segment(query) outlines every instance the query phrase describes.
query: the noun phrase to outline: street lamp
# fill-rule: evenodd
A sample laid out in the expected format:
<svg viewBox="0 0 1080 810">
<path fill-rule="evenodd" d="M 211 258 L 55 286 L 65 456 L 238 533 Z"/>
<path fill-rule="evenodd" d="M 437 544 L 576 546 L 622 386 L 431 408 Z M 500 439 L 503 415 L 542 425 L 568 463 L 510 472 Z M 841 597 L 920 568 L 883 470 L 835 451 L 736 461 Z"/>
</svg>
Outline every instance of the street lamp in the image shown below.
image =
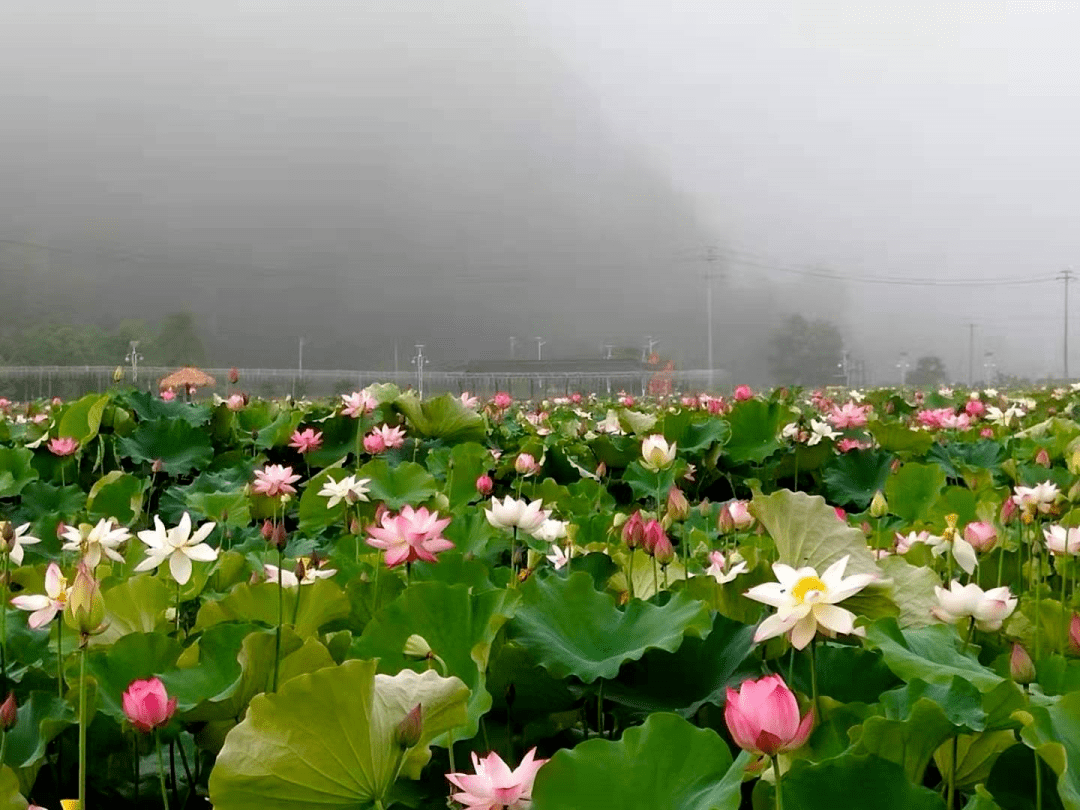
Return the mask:
<svg viewBox="0 0 1080 810">
<path fill-rule="evenodd" d="M 144 358 L 143 355 L 137 352 L 137 347 L 140 341 L 135 340 L 130 342 L 130 347 L 129 352 L 125 358 L 126 362 L 130 363 L 133 382 L 137 382 L 138 366 L 138 362 Z"/>
<path fill-rule="evenodd" d="M 540 337 L 536 337 L 535 339 L 537 343 L 537 357 L 538 361 L 542 360 L 542 347 L 547 342 Z"/>
<path fill-rule="evenodd" d="M 907 352 L 901 352 L 899 362 L 895 365 L 900 371 L 901 377 L 899 386 L 904 387 L 906 383 L 906 376 L 907 372 L 911 367 L 908 358 Z"/>
<path fill-rule="evenodd" d="M 424 344 L 415 344 L 417 354 L 411 359 L 411 363 L 415 365 L 417 370 L 417 383 L 418 395 L 421 400 L 423 399 L 423 369 L 427 361 L 423 354 Z"/>
</svg>

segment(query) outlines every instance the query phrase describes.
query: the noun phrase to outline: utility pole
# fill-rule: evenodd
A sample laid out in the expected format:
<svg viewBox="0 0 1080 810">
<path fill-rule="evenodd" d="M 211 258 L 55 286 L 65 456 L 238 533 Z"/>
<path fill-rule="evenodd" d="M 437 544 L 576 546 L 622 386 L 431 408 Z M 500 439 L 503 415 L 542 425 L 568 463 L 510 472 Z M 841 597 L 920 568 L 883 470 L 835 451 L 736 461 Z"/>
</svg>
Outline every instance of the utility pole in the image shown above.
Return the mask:
<svg viewBox="0 0 1080 810">
<path fill-rule="evenodd" d="M 536 337 L 535 339 L 537 343 L 537 357 L 538 361 L 542 360 L 542 347 L 546 342 L 540 337 Z"/>
<path fill-rule="evenodd" d="M 1073 276 L 1071 265 L 1060 273 L 1057 279 L 1062 280 L 1064 284 L 1063 304 L 1064 308 L 1063 319 L 1063 362 L 1064 380 L 1069 381 L 1068 340 L 1069 303 L 1068 299 L 1069 291 L 1069 282 Z"/>
<path fill-rule="evenodd" d="M 976 325 L 975 323 L 968 323 L 969 335 L 969 353 L 968 386 L 969 388 L 973 387 L 974 351 L 974 336 Z"/>
<path fill-rule="evenodd" d="M 512 360 L 516 359 L 516 346 L 518 339 L 516 336 L 510 336 L 509 340 L 510 342 L 510 359 Z"/>
<path fill-rule="evenodd" d="M 707 329 L 707 364 L 708 370 L 707 387 L 709 392 L 713 392 L 714 382 L 714 358 L 713 353 L 714 349 L 713 332 L 713 312 L 712 287 L 713 273 L 710 267 L 706 272 L 705 278 L 706 284 L 706 307 Z M 706 250 L 705 261 L 711 265 L 717 260 L 717 251 L 715 246 L 708 246 Z"/>
<path fill-rule="evenodd" d="M 906 383 L 906 378 L 907 372 L 911 367 L 908 361 L 908 352 L 901 352 L 897 367 L 900 371 L 901 375 L 900 382 L 900 387 L 903 388 Z"/>
</svg>

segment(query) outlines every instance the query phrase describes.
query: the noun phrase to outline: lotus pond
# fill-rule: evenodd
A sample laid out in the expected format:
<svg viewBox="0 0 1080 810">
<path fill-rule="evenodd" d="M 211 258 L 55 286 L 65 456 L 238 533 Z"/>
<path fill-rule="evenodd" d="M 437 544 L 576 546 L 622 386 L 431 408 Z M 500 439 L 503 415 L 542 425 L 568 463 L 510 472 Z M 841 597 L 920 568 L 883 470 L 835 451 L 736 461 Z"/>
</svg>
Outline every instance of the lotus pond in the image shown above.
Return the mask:
<svg viewBox="0 0 1080 810">
<path fill-rule="evenodd" d="M 1080 394 L 1077 390 L 795 391 L 654 399 L 569 397 L 530 402 L 445 396 L 423 401 L 388 384 L 329 401 L 274 401 L 232 396 L 188 403 L 122 387 L 70 401 L 0 402 L 0 580 L 7 589 L 0 634 L 0 807 L 151 807 L 271 810 L 290 808 L 631 808 L 722 809 L 1080 808 L 1080 510 Z"/>
</svg>

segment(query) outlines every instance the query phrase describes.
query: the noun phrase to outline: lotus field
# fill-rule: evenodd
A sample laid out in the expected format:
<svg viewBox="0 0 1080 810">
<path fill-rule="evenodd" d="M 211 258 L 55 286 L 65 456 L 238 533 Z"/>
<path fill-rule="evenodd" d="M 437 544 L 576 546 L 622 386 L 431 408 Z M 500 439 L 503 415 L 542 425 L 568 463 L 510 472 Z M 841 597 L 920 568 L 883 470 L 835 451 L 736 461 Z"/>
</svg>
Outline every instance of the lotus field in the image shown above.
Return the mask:
<svg viewBox="0 0 1080 810">
<path fill-rule="evenodd" d="M 0 581 L 6 589 L 0 631 L 0 807 L 289 809 L 293 808 L 623 808 L 836 810 L 1080 808 L 1080 421 L 1080 387 L 1033 391 L 737 391 L 730 397 L 490 399 L 445 396 L 422 401 L 387 384 L 322 402 L 254 400 L 238 394 L 195 403 L 123 388 L 70 401 L 0 402 Z"/>
</svg>

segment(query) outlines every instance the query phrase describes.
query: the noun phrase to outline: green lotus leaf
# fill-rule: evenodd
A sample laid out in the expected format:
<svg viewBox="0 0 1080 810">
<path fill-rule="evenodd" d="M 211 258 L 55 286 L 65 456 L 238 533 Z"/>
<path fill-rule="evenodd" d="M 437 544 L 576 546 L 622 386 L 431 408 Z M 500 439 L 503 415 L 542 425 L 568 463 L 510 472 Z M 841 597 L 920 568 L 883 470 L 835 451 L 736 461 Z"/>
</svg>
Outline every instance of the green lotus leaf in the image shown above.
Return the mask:
<svg viewBox="0 0 1080 810">
<path fill-rule="evenodd" d="M 662 608 L 635 598 L 623 611 L 617 608 L 613 597 L 594 588 L 591 576 L 584 571 L 568 576 L 531 577 L 522 587 L 522 599 L 511 625 L 511 635 L 536 655 L 538 662 L 557 677 L 575 676 L 586 683 L 615 677 L 624 662 L 640 659 L 648 649 L 677 650 L 687 635 L 703 638 L 713 628 L 709 612 L 703 604 L 682 593 L 677 594 Z"/>
<path fill-rule="evenodd" d="M 934 435 L 926 431 L 913 430 L 893 422 L 881 422 L 875 421 L 868 424 L 868 430 L 883 450 L 895 453 L 903 453 L 911 457 L 921 457 L 935 444 Z"/>
<path fill-rule="evenodd" d="M 165 616 L 166 609 L 174 605 L 175 594 L 163 580 L 151 575 L 145 574 L 131 577 L 103 592 L 106 613 L 104 633 L 89 637 L 91 646 L 107 646 L 116 642 L 122 637 L 130 633 L 151 633 L 163 629 L 168 623 Z"/>
<path fill-rule="evenodd" d="M 347 627 L 358 637 L 380 608 L 389 604 L 401 594 L 406 586 L 403 580 L 396 576 L 380 576 L 375 580 L 366 572 L 353 577 L 347 584 L 346 591 L 350 606 L 350 613 L 346 621 Z M 382 565 L 382 561 L 378 558 L 373 565 Z"/>
<path fill-rule="evenodd" d="M 162 634 L 133 632 L 120 638 L 107 650 L 93 650 L 86 653 L 86 672 L 97 683 L 97 708 L 122 723 L 125 718 L 122 703 L 122 697 L 132 681 L 158 676 L 174 667 L 183 647 L 178 641 Z M 69 678 L 77 673 L 77 665 L 72 657 L 68 669 Z"/>
<path fill-rule="evenodd" d="M 78 485 L 69 485 L 62 487 L 43 481 L 30 481 L 21 492 L 20 500 L 27 520 L 33 521 L 33 535 L 41 539 L 43 543 L 26 548 L 27 553 L 47 556 L 59 554 L 61 544 L 55 533 L 57 525 L 60 521 L 77 522 L 76 517 L 86 505 L 86 494 Z"/>
<path fill-rule="evenodd" d="M 937 604 L 934 587 L 941 585 L 938 575 L 930 568 L 910 564 L 904 558 L 897 556 L 889 556 L 879 562 L 879 566 L 891 584 L 890 594 L 900 610 L 896 620 L 900 627 L 921 627 L 936 623 L 931 611 Z"/>
<path fill-rule="evenodd" d="M 357 473 L 358 478 L 370 478 L 370 500 L 375 501 L 382 501 L 388 509 L 397 510 L 406 504 L 415 506 L 426 500 L 437 491 L 436 481 L 423 466 L 412 462 L 403 462 L 392 468 L 382 459 L 373 459 L 362 466 Z"/>
<path fill-rule="evenodd" d="M 643 465 L 639 459 L 629 464 L 623 474 L 622 480 L 631 487 L 636 498 L 648 502 L 651 507 L 655 507 L 655 500 L 659 493 L 662 503 L 674 481 L 674 467 L 658 470 L 650 470 Z"/>
<path fill-rule="evenodd" d="M 122 456 L 138 462 L 152 464 L 159 459 L 165 471 L 172 475 L 181 475 L 206 466 L 213 457 L 213 448 L 206 432 L 198 429 L 181 420 L 158 420 L 142 423 L 131 436 L 119 438 L 118 445 Z"/>
<path fill-rule="evenodd" d="M 663 808 L 673 810 L 739 810 L 743 772 L 750 757 L 744 752 L 733 762 L 728 746 L 713 730 L 697 728 L 675 714 L 655 713 L 641 726 L 628 729 L 618 742 L 596 739 L 559 751 L 538 771 L 533 790 L 533 810 L 594 810 L 598 808 Z"/>
<path fill-rule="evenodd" d="M 945 804 L 939 795 L 929 789 L 910 782 L 899 765 L 879 757 L 847 753 L 819 763 L 797 760 L 783 779 L 783 805 L 786 810 L 834 810 L 838 807 L 867 808 L 878 810 L 944 810 Z M 755 806 L 758 806 L 758 791 L 755 790 Z"/>
<path fill-rule="evenodd" d="M 346 503 L 341 501 L 331 508 L 327 506 L 329 498 L 318 494 L 326 482 L 332 480 L 336 482 L 348 476 L 347 472 L 340 468 L 333 468 L 321 472 L 312 477 L 305 485 L 300 497 L 297 515 L 300 531 L 306 534 L 316 534 L 331 526 L 341 526 L 345 523 Z"/>
<path fill-rule="evenodd" d="M 820 574 L 830 565 L 845 556 L 849 557 L 845 572 L 846 577 L 857 573 L 880 573 L 863 532 L 838 519 L 834 510 L 823 498 L 786 490 L 779 490 L 767 496 L 756 493 L 749 508 L 772 537 L 779 553 L 779 561 L 796 568 L 810 566 Z"/>
<path fill-rule="evenodd" d="M 101 424 L 102 416 L 110 398 L 106 395 L 90 394 L 76 401 L 69 404 L 60 418 L 57 430 L 58 436 L 74 438 L 82 446 L 97 435 Z"/>
<path fill-rule="evenodd" d="M 122 524 L 132 524 L 141 513 L 145 482 L 135 476 L 115 469 L 94 483 L 90 490 L 86 504 L 88 514 L 92 520 L 113 517 Z"/>
<path fill-rule="evenodd" d="M 1028 708 L 1031 720 L 1021 731 L 1021 739 L 1052 767 L 1057 775 L 1057 791 L 1066 810 L 1080 809 L 1080 692 L 1073 692 L 1048 705 L 1033 705 Z"/>
<path fill-rule="evenodd" d="M 982 692 L 993 690 L 1003 679 L 979 663 L 973 655 L 963 652 L 961 640 L 954 626 L 939 624 L 925 627 L 900 629 L 895 619 L 887 618 L 878 621 L 867 628 L 866 642 L 869 647 L 880 650 L 888 666 L 897 676 L 906 681 L 920 679 L 932 684 L 949 685 L 956 675 L 966 680 Z"/>
<path fill-rule="evenodd" d="M 141 423 L 159 420 L 180 420 L 194 427 L 201 427 L 209 423 L 211 416 L 210 406 L 183 402 L 182 397 L 168 402 L 149 392 L 134 391 L 125 397 Z"/>
<path fill-rule="evenodd" d="M 938 464 L 922 464 L 909 462 L 901 467 L 896 474 L 890 477 L 886 485 L 885 492 L 891 513 L 898 516 L 908 523 L 914 523 L 929 519 L 931 508 L 940 496 L 946 485 L 946 473 Z"/>
<path fill-rule="evenodd" d="M 447 443 L 472 442 L 482 443 L 486 440 L 487 428 L 484 416 L 464 406 L 460 399 L 448 394 L 426 399 L 422 403 L 413 392 L 400 394 L 393 402 L 394 408 L 405 415 L 411 431 L 429 439 L 440 439 Z"/>
<path fill-rule="evenodd" d="M 640 441 L 633 437 L 615 435 L 601 434 L 589 444 L 597 459 L 605 464 L 611 469 L 622 469 L 636 459 L 640 458 Z"/>
<path fill-rule="evenodd" d="M 985 784 L 985 790 L 993 797 L 993 807 L 1002 810 L 1033 810 L 1037 807 L 1034 798 L 1037 792 L 1036 769 L 1039 768 L 1042 787 L 1042 810 L 1062 810 L 1066 806 L 1073 810 L 1077 805 L 1063 805 L 1060 795 L 1050 787 L 1055 783 L 1056 775 L 1049 764 L 1024 744 L 1017 743 L 998 755 Z"/>
<path fill-rule="evenodd" d="M 26 810 L 29 804 L 20 791 L 20 780 L 10 767 L 5 766 L 0 769 L 0 810 Z"/>
<path fill-rule="evenodd" d="M 4 748 L 4 764 L 18 776 L 18 787 L 24 794 L 31 791 L 38 772 L 45 762 L 48 744 L 65 729 L 78 721 L 72 705 L 52 692 L 31 692 L 18 708 L 16 725 L 6 732 L 6 742 Z M 6 786 L 0 779 L 0 808 L 5 806 L 3 797 Z"/>
<path fill-rule="evenodd" d="M 948 686 L 913 680 L 903 688 L 883 694 L 881 701 L 886 716 L 867 718 L 863 724 L 857 748 L 860 753 L 870 753 L 900 764 L 911 782 L 921 783 L 927 766 L 934 753 L 946 740 L 963 732 L 981 731 L 985 726 L 986 715 L 982 707 L 981 695 L 976 688 L 957 675 Z"/>
<path fill-rule="evenodd" d="M 324 435 L 321 446 L 305 456 L 305 460 L 314 468 L 321 468 L 333 465 L 343 459 L 356 449 L 357 435 L 363 424 L 362 420 L 340 415 L 329 417 L 311 426 Z"/>
<path fill-rule="evenodd" d="M 295 678 L 281 686 L 278 692 L 253 698 L 245 719 L 229 733 L 209 780 L 210 801 L 217 810 L 291 810 L 296 807 L 355 808 L 381 798 L 393 782 L 398 749 L 395 729 L 411 709 L 419 704 L 422 708 L 422 729 L 418 743 L 405 753 L 401 774 L 414 780 L 430 758 L 431 741 L 465 722 L 468 689 L 458 678 L 444 678 L 431 671 L 420 674 L 407 670 L 392 676 L 377 673 L 375 661 L 352 661 Z"/>
<path fill-rule="evenodd" d="M 432 475 L 445 481 L 444 491 L 450 501 L 451 507 L 455 509 L 480 498 L 475 487 L 476 479 L 488 471 L 492 464 L 491 451 L 482 444 L 475 442 L 466 442 L 448 447 L 444 447 L 433 450 L 428 454 L 426 461 L 427 469 Z"/>
<path fill-rule="evenodd" d="M 619 422 L 622 429 L 639 437 L 650 434 L 656 433 L 657 418 L 654 414 L 631 410 L 626 408 L 619 408 L 618 413 Z"/>
<path fill-rule="evenodd" d="M 24 447 L 0 447 L 0 498 L 17 497 L 27 485 L 39 478 L 39 473 L 30 465 L 34 455 L 32 451 Z"/>
<path fill-rule="evenodd" d="M 893 458 L 891 454 L 871 449 L 857 449 L 850 452 L 832 456 L 824 465 L 822 472 L 825 488 L 829 501 L 837 505 L 863 510 L 868 507 L 876 492 L 883 490 L 890 473 Z"/>
<path fill-rule="evenodd" d="M 876 704 L 885 692 L 896 687 L 902 683 L 890 670 L 879 652 L 845 644 L 834 644 L 819 640 L 815 653 L 818 693 L 844 703 Z M 812 693 L 813 684 L 809 656 L 796 656 L 789 685 L 795 690 L 808 694 Z M 852 673 L 858 673 L 858 677 L 852 677 Z"/>
<path fill-rule="evenodd" d="M 357 658 L 378 658 L 380 671 L 390 674 L 409 668 L 420 671 L 430 668 L 428 660 L 408 659 L 403 652 L 407 639 L 413 635 L 421 636 L 447 668 L 435 667 L 440 673 L 459 677 L 470 689 L 467 726 L 459 731 L 461 740 L 477 734 L 479 718 L 491 708 L 492 699 L 485 687 L 485 674 L 493 640 L 503 625 L 510 617 L 519 595 L 516 591 L 494 590 L 473 594 L 467 585 L 450 585 L 440 582 L 419 582 L 411 585 L 395 600 L 381 609 L 367 625 L 361 637 L 353 642 L 351 656 Z"/>
<path fill-rule="evenodd" d="M 250 500 L 243 490 L 228 490 L 217 492 L 189 492 L 186 496 L 185 501 L 193 523 L 209 521 L 232 528 L 237 528 L 249 525 L 251 521 Z"/>
<path fill-rule="evenodd" d="M 211 627 L 204 631 L 197 640 L 185 649 L 176 661 L 176 668 L 162 673 L 161 677 L 170 695 L 177 697 L 180 712 L 184 712 L 204 702 L 220 702 L 231 696 L 240 686 L 243 669 L 240 660 L 243 641 L 254 632 L 262 633 L 262 629 L 252 624 L 225 623 Z"/>
<path fill-rule="evenodd" d="M 956 785 L 958 789 L 967 788 L 986 781 L 990 774 L 998 756 L 1015 743 L 1015 734 L 1009 730 L 976 734 L 961 734 L 957 740 L 957 755 Z M 934 761 L 939 773 L 946 774 L 950 772 L 953 756 L 953 747 L 951 742 L 945 742 L 934 754 Z"/>
<path fill-rule="evenodd" d="M 737 403 L 727 417 L 731 432 L 731 437 L 723 447 L 722 454 L 735 463 L 759 463 L 781 447 L 778 435 L 784 423 L 790 420 L 792 413 L 788 406 L 776 401 L 767 402 L 759 399 L 751 399 Z"/>
<path fill-rule="evenodd" d="M 670 441 L 676 441 L 681 452 L 689 454 L 693 453 L 700 454 L 717 444 L 723 445 L 728 442 L 732 434 L 731 428 L 727 421 L 720 419 L 712 418 L 702 422 L 693 422 L 686 426 L 685 430 L 678 436 L 669 438 Z"/>
<path fill-rule="evenodd" d="M 671 711 L 688 718 L 706 703 L 722 707 L 725 699 L 725 688 L 740 679 L 737 674 L 754 647 L 753 637 L 755 628 L 716 614 L 712 621 L 712 629 L 704 639 L 688 638 L 674 651 L 648 650 L 639 661 L 629 662 L 622 667 L 617 679 L 605 684 L 604 698 L 635 710 L 644 712 Z"/>
<path fill-rule="evenodd" d="M 340 587 L 331 580 L 322 579 L 310 584 L 306 584 L 294 589 L 284 588 L 283 616 L 285 624 L 292 626 L 299 635 L 307 637 L 314 634 L 326 623 L 349 616 L 349 601 Z M 275 627 L 279 619 L 279 589 L 276 582 L 260 582 L 253 585 L 244 582 L 234 587 L 230 593 L 221 600 L 203 603 L 197 616 L 195 629 L 204 629 L 225 621 L 258 622 Z"/>
</svg>

